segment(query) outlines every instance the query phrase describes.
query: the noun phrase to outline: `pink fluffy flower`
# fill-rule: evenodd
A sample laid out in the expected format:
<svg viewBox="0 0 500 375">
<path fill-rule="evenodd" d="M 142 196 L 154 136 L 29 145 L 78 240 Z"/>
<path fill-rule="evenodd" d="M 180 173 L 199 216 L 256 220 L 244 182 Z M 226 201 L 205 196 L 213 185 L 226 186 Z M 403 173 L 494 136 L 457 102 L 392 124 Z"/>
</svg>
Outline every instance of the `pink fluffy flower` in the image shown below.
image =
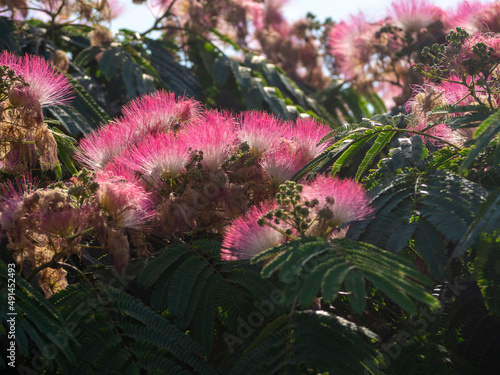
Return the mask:
<svg viewBox="0 0 500 375">
<path fill-rule="evenodd" d="M 470 105 L 475 103 L 475 99 L 470 95 L 467 87 L 458 83 L 444 81 L 437 85 L 437 89 L 443 92 L 443 98 L 446 100 L 447 104 L 454 105 L 454 104 L 461 105 Z M 460 81 L 461 79 L 455 76 L 451 76 L 448 78 L 452 81 Z M 472 80 L 472 77 L 467 77 L 467 83 L 470 84 Z M 482 90 L 476 86 L 476 90 L 479 92 Z"/>
<path fill-rule="evenodd" d="M 339 69 L 346 79 L 352 79 L 362 73 L 365 65 L 370 63 L 371 58 L 374 52 L 374 36 L 379 26 L 368 23 L 364 15 L 361 11 L 358 15 L 350 17 L 349 21 L 343 21 L 333 26 L 330 32 L 329 39 L 330 49 L 332 54 L 335 58 L 335 62 Z"/>
<path fill-rule="evenodd" d="M 311 118 L 298 118 L 295 125 L 290 127 L 289 136 L 293 141 L 297 150 L 303 157 L 305 162 L 308 162 L 318 155 L 327 148 L 328 143 L 319 144 L 322 139 L 331 131 L 330 127 L 326 126 Z"/>
<path fill-rule="evenodd" d="M 197 118 L 201 107 L 201 103 L 185 98 L 176 99 L 174 95 L 165 91 L 159 91 L 134 100 L 123 107 L 123 116 L 115 121 L 85 136 L 80 143 L 76 157 L 81 163 L 94 170 L 102 170 L 106 165 L 131 147 L 142 142 L 150 135 L 172 131 L 185 128 L 190 122 Z"/>
<path fill-rule="evenodd" d="M 239 117 L 240 126 L 238 130 L 238 138 L 241 143 L 247 143 L 253 156 L 257 158 L 265 154 L 278 144 L 280 140 L 287 131 L 288 125 L 284 123 L 274 116 L 266 113 L 254 111 L 248 111 Z"/>
<path fill-rule="evenodd" d="M 217 170 L 234 150 L 236 145 L 236 133 L 232 118 L 229 113 L 216 111 L 206 111 L 203 115 L 194 121 L 183 133 L 179 134 L 179 140 L 185 142 L 190 146 L 192 150 L 203 151 L 203 156 L 202 165 L 207 169 L 213 171 Z"/>
<path fill-rule="evenodd" d="M 96 181 L 99 185 L 99 189 L 97 193 L 98 202 L 102 210 L 113 217 L 113 221 L 116 226 L 123 228 L 140 229 L 146 226 L 153 217 L 154 213 L 152 205 L 151 195 L 137 181 L 129 181 L 111 176 L 109 173 L 97 173 Z"/>
<path fill-rule="evenodd" d="M 329 226 L 333 227 L 337 227 L 353 221 L 367 218 L 371 213 L 370 200 L 361 184 L 349 179 L 330 178 L 324 176 L 320 176 L 305 186 L 304 186 L 302 194 L 303 199 L 310 200 L 317 199 L 320 203 L 315 207 L 316 213 L 326 207 L 331 211 L 331 215 L 328 219 Z"/>
<path fill-rule="evenodd" d="M 151 136 L 122 156 L 119 160 L 141 174 L 147 181 L 152 179 L 158 183 L 161 179 L 175 177 L 187 163 L 189 160 L 188 148 L 183 137 L 176 138 L 173 133 L 166 133 Z"/>
<path fill-rule="evenodd" d="M 396 0 L 391 3 L 391 7 L 389 11 L 389 16 L 393 18 L 398 26 L 408 31 L 417 31 L 432 24 L 440 19 L 444 15 L 444 11 L 440 8 L 432 4 L 427 0 Z"/>
<path fill-rule="evenodd" d="M 137 135 L 133 128 L 129 126 L 122 121 L 121 123 L 111 123 L 100 128 L 88 134 L 80 141 L 79 148 L 75 156 L 76 159 L 89 168 L 96 171 L 101 170 L 106 167 L 106 165 L 132 145 L 136 143 L 137 139 Z"/>
<path fill-rule="evenodd" d="M 430 123 L 436 122 L 440 119 L 440 115 L 433 115 L 430 111 L 439 106 L 450 105 L 470 105 L 477 104 L 476 100 L 471 96 L 467 87 L 459 83 L 444 81 L 438 84 L 433 82 L 428 82 L 421 86 L 417 86 L 413 87 L 413 97 L 406 103 L 405 107 L 406 111 L 413 114 L 414 119 L 413 130 L 422 132 L 436 138 L 427 137 L 423 137 L 424 141 L 428 144 L 440 147 L 444 144 L 437 139 L 438 138 L 458 146 L 462 145 L 471 138 L 471 129 L 463 129 L 453 130 L 443 123 L 428 128 Z M 487 97 L 480 87 L 476 85 L 476 92 L 483 104 L 487 104 Z M 452 81 L 460 81 L 462 80 L 458 77 L 452 75 L 447 78 Z M 456 113 L 448 115 L 452 117 L 461 116 L 465 113 Z M 467 77 L 467 84 L 470 85 L 472 81 L 472 77 Z"/>
<path fill-rule="evenodd" d="M 269 0 L 265 1 L 263 7 L 254 7 L 254 16 L 253 18 L 254 24 L 257 30 L 261 30 L 265 27 L 276 29 L 283 25 L 287 23 L 283 15 L 282 7 L 289 1 L 287 0 Z"/>
<path fill-rule="evenodd" d="M 480 28 L 477 21 L 479 15 L 481 11 L 484 6 L 480 1 L 474 0 L 472 1 L 464 1 L 459 4 L 455 10 L 449 10 L 446 14 L 445 23 L 449 31 L 450 30 L 455 30 L 457 26 L 464 28 L 467 32 L 472 33 L 478 32 Z"/>
<path fill-rule="evenodd" d="M 141 97 L 130 102 L 123 107 L 123 121 L 136 128 L 136 131 L 150 134 L 160 132 L 165 132 L 184 127 L 188 122 L 197 117 L 201 107 L 201 103 L 187 98 L 180 98 L 176 99 L 174 94 L 161 90 Z"/>
<path fill-rule="evenodd" d="M 6 65 L 15 72 L 16 75 L 20 75 L 29 86 L 31 92 L 42 107 L 47 107 L 66 104 L 72 99 L 71 89 L 71 85 L 68 79 L 63 74 L 59 72 L 46 60 L 40 56 L 28 55 L 20 57 L 5 51 L 0 54 L 0 65 Z"/>
<path fill-rule="evenodd" d="M 467 71 L 463 63 L 465 59 L 479 60 L 479 56 L 476 55 L 473 51 L 473 47 L 478 43 L 484 43 L 488 47 L 493 49 L 492 58 L 499 60 L 500 58 L 500 36 L 496 35 L 487 35 L 479 33 L 468 37 L 464 42 L 460 52 L 453 63 L 452 68 L 453 69 L 460 73 Z"/>
<path fill-rule="evenodd" d="M 500 32 L 500 2 L 496 1 L 491 1 L 483 6 L 480 10 L 476 12 L 476 24 L 480 32 L 491 32 L 496 33 Z"/>
<path fill-rule="evenodd" d="M 232 224 L 224 236 L 221 258 L 228 261 L 251 259 L 256 255 L 265 250 L 278 245 L 284 241 L 285 237 L 280 233 L 274 229 L 266 225 L 260 226 L 257 222 L 259 218 L 268 212 L 276 208 L 274 204 L 268 203 L 262 206 L 254 206 L 244 215 L 237 218 Z"/>
<path fill-rule="evenodd" d="M 291 179 L 293 175 L 301 169 L 305 165 L 302 161 L 303 157 L 291 151 L 290 148 L 283 144 L 279 147 L 277 147 L 264 156 L 261 164 L 263 169 L 267 174 L 272 185 L 277 187 L 287 181 Z"/>
</svg>

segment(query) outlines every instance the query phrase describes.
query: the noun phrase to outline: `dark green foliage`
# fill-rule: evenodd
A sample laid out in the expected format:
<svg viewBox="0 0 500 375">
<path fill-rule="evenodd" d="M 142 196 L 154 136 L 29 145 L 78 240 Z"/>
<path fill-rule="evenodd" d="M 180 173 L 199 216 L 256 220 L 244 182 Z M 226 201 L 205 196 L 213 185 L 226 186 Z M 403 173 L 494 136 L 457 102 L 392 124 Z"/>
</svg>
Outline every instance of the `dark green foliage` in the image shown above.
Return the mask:
<svg viewBox="0 0 500 375">
<path fill-rule="evenodd" d="M 356 374 L 361 373 L 376 374 L 380 373 L 376 369 L 381 360 L 375 351 L 361 339 L 376 339 L 375 335 L 371 332 L 343 319 L 323 311 L 304 310 L 285 316 L 281 316 L 267 326 L 229 373 L 233 375 L 244 374 L 276 374 L 291 373 L 296 374 L 307 373 L 308 369 L 312 369 L 316 372 L 328 372 L 342 374 Z"/>
<path fill-rule="evenodd" d="M 369 192 L 372 198 L 372 203 L 375 209 L 373 219 L 357 223 L 350 228 L 350 237 L 367 242 L 395 253 L 399 253 L 408 246 L 412 238 L 416 241 L 415 246 L 418 253 L 424 260 L 434 277 L 443 280 L 450 277 L 450 258 L 456 245 L 461 241 L 462 237 L 474 220 L 481 204 L 486 199 L 486 192 L 479 186 L 457 175 L 448 172 L 438 171 L 426 174 L 410 171 L 388 178 L 381 182 Z"/>
<path fill-rule="evenodd" d="M 292 304 L 297 295 L 301 307 L 309 307 L 320 289 L 324 302 L 333 302 L 341 289 L 341 285 L 345 283 L 345 291 L 350 294 L 349 300 L 354 311 L 358 313 L 363 311 L 365 304 L 365 279 L 384 293 L 403 309 L 409 312 L 415 312 L 416 308 L 408 295 L 421 302 L 436 307 L 436 302 L 419 283 L 430 286 L 430 281 L 424 276 L 409 262 L 395 255 L 371 245 L 346 239 L 335 240 L 328 242 L 318 238 L 305 237 L 262 253 L 256 257 L 254 261 L 264 260 L 271 255 L 278 254 L 263 267 L 262 273 L 264 277 L 269 277 L 275 272 L 279 270 L 279 279 L 287 285 L 283 297 L 283 303 L 287 305 Z M 392 270 L 397 269 L 397 273 Z"/>
<path fill-rule="evenodd" d="M 71 101 L 70 106 L 59 106 L 48 108 L 50 115 L 57 119 L 67 132 L 73 136 L 78 136 L 92 131 L 97 128 L 103 123 L 107 122 L 110 118 L 106 113 L 77 81 L 71 78 L 73 85 L 73 93 L 75 97 Z"/>
<path fill-rule="evenodd" d="M 76 284 L 69 287 L 47 300 L 29 285 L 20 275 L 16 274 L 16 336 L 20 353 L 27 357 L 32 350 L 36 351 L 51 370 L 59 367 L 64 373 L 83 374 L 97 373 L 106 374 L 118 372 L 123 373 L 132 365 L 145 370 L 155 369 L 164 373 L 187 373 L 214 374 L 214 370 L 207 365 L 203 359 L 201 346 L 168 320 L 154 312 L 141 302 L 126 292 L 106 286 Z M 7 266 L 2 262 L 0 266 L 2 284 L 6 285 Z M 7 291 L 1 290 L 1 306 L 7 306 Z"/>
<path fill-rule="evenodd" d="M 481 206 L 474 221 L 470 226 L 452 255 L 459 257 L 463 256 L 466 250 L 471 247 L 477 248 L 479 239 L 481 234 L 492 235 L 500 226 L 500 212 L 499 208 L 500 204 L 500 190 L 495 190 L 489 194 L 485 202 Z"/>
<path fill-rule="evenodd" d="M 477 254 L 474 265 L 474 273 L 485 300 L 486 305 L 490 314 L 500 318 L 500 243 L 499 232 L 496 231 L 491 234 L 484 234 L 479 243 Z"/>
<path fill-rule="evenodd" d="M 202 346 L 205 353 L 209 354 L 212 346 L 214 325 L 217 315 L 223 325 L 233 330 L 238 326 L 237 316 L 226 313 L 235 309 L 239 312 L 239 316 L 246 316 L 254 310 L 253 301 L 270 300 L 275 288 L 271 282 L 261 278 L 257 269 L 243 264 L 241 268 L 227 268 L 225 262 L 220 260 L 220 243 L 212 241 L 203 240 L 195 242 L 190 246 L 180 243 L 167 248 L 157 257 L 149 262 L 138 278 L 139 285 L 146 287 L 152 287 L 151 304 L 154 309 L 160 311 L 168 309 L 168 315 L 182 330 L 191 327 L 193 336 Z"/>
<path fill-rule="evenodd" d="M 474 134 L 475 141 L 474 142 L 474 147 L 468 155 L 463 162 L 461 166 L 461 171 L 465 173 L 480 153 L 484 152 L 487 147 L 490 143 L 493 138 L 497 136 L 500 132 L 500 111 L 498 111 L 491 115 L 485 120 L 481 123 L 477 129 Z"/>
</svg>

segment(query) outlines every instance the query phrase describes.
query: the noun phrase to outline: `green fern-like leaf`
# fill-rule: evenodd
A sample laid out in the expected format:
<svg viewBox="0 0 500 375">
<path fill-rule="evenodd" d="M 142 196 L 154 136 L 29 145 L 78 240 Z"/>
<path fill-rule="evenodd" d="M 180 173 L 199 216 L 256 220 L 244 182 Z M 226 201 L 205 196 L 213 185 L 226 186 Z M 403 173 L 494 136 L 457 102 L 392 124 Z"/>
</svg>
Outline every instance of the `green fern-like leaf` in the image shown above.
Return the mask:
<svg viewBox="0 0 500 375">
<path fill-rule="evenodd" d="M 488 234 L 483 235 L 479 244 L 478 253 L 474 265 L 474 270 L 479 286 L 484 297 L 486 305 L 490 314 L 500 316 L 500 242 L 499 231 L 497 231 L 492 234 L 486 235 Z"/>
<path fill-rule="evenodd" d="M 485 148 L 489 145 L 492 139 L 497 136 L 500 131 L 500 111 L 498 111 L 491 115 L 485 120 L 481 123 L 477 129 L 474 134 L 475 146 L 470 152 L 462 163 L 461 167 L 461 171 L 465 173 L 479 154 L 483 152 Z"/>
<path fill-rule="evenodd" d="M 481 233 L 486 233 L 491 234 L 500 226 L 500 190 L 495 190 L 489 194 L 485 202 L 482 204 L 474 221 L 467 230 L 454 251 L 453 257 L 462 257 L 468 248 L 477 246 Z"/>
<path fill-rule="evenodd" d="M 360 240 L 388 250 L 397 253 L 408 247 L 412 239 L 416 240 L 415 250 L 421 255 L 434 276 L 442 280 L 450 276 L 449 269 L 449 260 L 451 253 L 446 249 L 450 242 L 454 245 L 461 243 L 464 234 L 473 222 L 486 195 L 486 191 L 476 184 L 450 172 L 438 171 L 422 174 L 414 170 L 392 177 L 388 177 L 369 192 L 373 199 L 374 214 L 373 219 L 352 224 L 348 234 L 350 238 Z"/>
<path fill-rule="evenodd" d="M 359 166 L 355 178 L 358 182 L 370 163 L 372 163 L 376 156 L 380 154 L 380 153 L 384 148 L 392 139 L 397 132 L 388 131 L 387 132 L 383 132 L 379 134 L 374 143 L 368 152 L 366 153 L 365 157 Z"/>
<path fill-rule="evenodd" d="M 253 373 L 280 374 L 286 372 L 290 373 L 325 372 L 340 374 L 351 374 L 360 373 L 379 374 L 377 368 L 380 363 L 380 359 L 376 352 L 362 340 L 360 336 L 354 332 L 363 332 L 373 339 L 375 336 L 362 328 L 326 312 L 306 310 L 286 316 L 281 316 L 267 326 L 261 333 L 250 345 L 245 353 L 236 363 L 229 373 L 233 375 Z"/>
<path fill-rule="evenodd" d="M 283 251 L 263 267 L 262 274 L 268 277 L 279 270 L 279 279 L 288 285 L 283 297 L 283 302 L 290 304 L 295 294 L 299 296 L 299 301 L 303 307 L 307 307 L 319 290 L 314 288 L 320 286 L 322 296 L 325 301 L 334 301 L 344 281 L 348 291 L 353 293 L 350 301 L 355 311 L 361 312 L 365 304 L 365 293 L 363 277 L 368 280 L 402 308 L 410 312 L 416 312 L 416 307 L 408 296 L 428 305 L 435 307 L 437 302 L 419 283 L 430 286 L 430 281 L 424 276 L 409 262 L 395 255 L 371 245 L 346 239 L 334 240 L 330 243 L 321 239 L 305 237 L 299 240 L 287 242 L 279 247 Z M 355 272 L 350 279 L 346 280 L 350 272 Z M 306 280 L 302 284 L 299 280 Z"/>
</svg>

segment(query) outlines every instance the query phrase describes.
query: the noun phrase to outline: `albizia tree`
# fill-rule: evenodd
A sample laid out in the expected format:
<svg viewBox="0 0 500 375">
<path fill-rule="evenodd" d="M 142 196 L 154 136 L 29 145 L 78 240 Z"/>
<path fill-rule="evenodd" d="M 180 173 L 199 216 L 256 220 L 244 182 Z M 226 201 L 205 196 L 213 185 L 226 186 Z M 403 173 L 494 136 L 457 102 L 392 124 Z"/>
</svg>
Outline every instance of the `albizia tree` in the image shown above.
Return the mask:
<svg viewBox="0 0 500 375">
<path fill-rule="evenodd" d="M 0 1 L 0 307 L 2 314 L 0 372 L 5 373 L 87 374 L 312 374 L 494 374 L 499 369 L 500 298 L 498 265 L 500 261 L 500 155 L 498 2 L 463 2 L 448 10 L 426 0 L 392 1 L 383 20 L 371 20 L 362 13 L 338 22 L 321 22 L 311 15 L 292 23 L 282 15 L 283 1 L 186 0 L 138 1 L 157 17 L 147 31 L 122 30 L 115 36 L 105 26 L 120 10 L 112 1 L 25 1 Z"/>
</svg>

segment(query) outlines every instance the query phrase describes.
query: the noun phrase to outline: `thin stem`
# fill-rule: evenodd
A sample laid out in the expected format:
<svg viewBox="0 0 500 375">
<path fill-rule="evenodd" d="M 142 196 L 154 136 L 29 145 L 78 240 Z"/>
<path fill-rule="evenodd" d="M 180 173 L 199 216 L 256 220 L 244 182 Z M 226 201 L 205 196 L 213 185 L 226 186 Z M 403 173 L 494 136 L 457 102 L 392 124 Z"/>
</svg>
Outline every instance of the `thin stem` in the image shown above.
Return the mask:
<svg viewBox="0 0 500 375">
<path fill-rule="evenodd" d="M 296 240 L 297 238 L 297 237 L 290 235 L 289 235 L 284 231 L 276 226 L 272 224 L 267 221 L 265 221 L 264 224 L 272 228 L 289 239 L 292 240 Z"/>
<path fill-rule="evenodd" d="M 26 281 L 31 282 L 31 281 L 38 273 L 46 268 L 57 268 L 59 260 L 62 258 L 62 254 L 55 254 L 52 259 L 48 262 L 41 265 L 32 270 L 30 274 L 27 276 Z"/>
<path fill-rule="evenodd" d="M 176 1 L 177 0 L 173 0 L 163 14 L 163 15 L 156 19 L 155 22 L 152 27 L 149 28 L 149 29 L 142 33 L 140 34 L 142 38 L 143 37 L 152 31 L 158 30 L 158 26 L 164 18 L 167 18 L 170 14 L 170 12 L 172 8 Z"/>
<path fill-rule="evenodd" d="M 84 280 L 90 287 L 91 289 L 95 289 L 94 288 L 93 284 L 92 284 L 81 270 L 76 267 L 72 265 L 67 263 L 62 262 L 57 264 L 61 265 L 59 266 L 67 267 L 75 271 L 80 274 L 80 275 Z"/>
</svg>

